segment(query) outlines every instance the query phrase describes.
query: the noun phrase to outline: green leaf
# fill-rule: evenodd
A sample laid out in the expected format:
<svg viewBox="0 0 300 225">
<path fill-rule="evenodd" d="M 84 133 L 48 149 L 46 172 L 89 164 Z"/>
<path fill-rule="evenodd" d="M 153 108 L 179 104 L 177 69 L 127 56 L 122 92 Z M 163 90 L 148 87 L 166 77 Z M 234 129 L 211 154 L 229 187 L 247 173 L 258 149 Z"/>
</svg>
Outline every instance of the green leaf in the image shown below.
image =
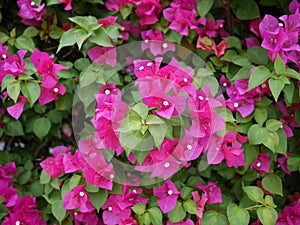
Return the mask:
<svg viewBox="0 0 300 225">
<path fill-rule="evenodd" d="M 19 121 L 11 121 L 6 124 L 5 125 L 5 133 L 6 131 L 7 135 L 12 136 L 23 136 L 24 134 L 23 128 L 21 122 Z"/>
<path fill-rule="evenodd" d="M 254 118 L 259 125 L 262 126 L 263 124 L 266 120 L 268 115 L 267 110 L 266 108 L 260 108 L 256 107 L 254 110 Z"/>
<path fill-rule="evenodd" d="M 120 8 L 120 12 L 123 18 L 124 19 L 125 19 L 130 15 L 132 11 L 132 6 L 131 8 L 129 4 L 126 5 L 121 7 Z"/>
<path fill-rule="evenodd" d="M 277 102 L 279 96 L 285 85 L 284 81 L 281 79 L 276 79 L 272 78 L 268 81 L 270 89 L 275 100 Z"/>
<path fill-rule="evenodd" d="M 14 101 L 16 103 L 18 99 L 19 94 L 20 94 L 21 87 L 20 86 L 20 81 L 16 80 L 17 81 L 10 82 L 7 86 L 7 90 L 8 94 Z"/>
<path fill-rule="evenodd" d="M 259 219 L 263 225 L 275 225 L 276 222 L 278 218 L 278 215 L 275 209 L 271 207 L 267 206 L 268 207 L 262 207 L 257 210 L 257 214 Z"/>
<path fill-rule="evenodd" d="M 115 43 L 119 37 L 120 35 L 118 28 L 119 27 L 113 26 L 107 26 L 105 29 L 105 31 L 107 34 L 111 39 L 113 43 Z"/>
<path fill-rule="evenodd" d="M 88 193 L 89 196 L 91 201 L 95 208 L 96 208 L 96 209 L 98 213 L 100 209 L 106 201 L 108 197 L 108 191 L 104 189 L 99 189 L 99 191 L 98 192 Z"/>
<path fill-rule="evenodd" d="M 167 126 L 163 120 L 157 116 L 148 116 L 146 122 L 149 126 L 148 127 L 149 131 L 153 138 L 155 143 L 156 147 L 159 147 L 162 143 L 167 133 Z"/>
<path fill-rule="evenodd" d="M 24 96 L 28 99 L 31 108 L 33 105 L 38 99 L 40 95 L 40 87 L 37 83 L 36 81 L 27 81 L 25 82 L 21 82 L 21 90 Z"/>
<path fill-rule="evenodd" d="M 296 71 L 292 69 L 288 69 L 290 68 L 286 69 L 285 70 L 282 74 L 282 75 L 293 78 L 299 80 L 300 80 L 300 74 Z"/>
<path fill-rule="evenodd" d="M 51 210 L 54 216 L 59 222 L 60 224 L 66 216 L 66 210 L 64 209 L 62 200 L 58 199 L 60 200 L 57 200 L 52 203 Z"/>
<path fill-rule="evenodd" d="M 182 202 L 178 202 L 177 201 L 176 206 L 172 211 L 168 213 L 168 217 L 171 223 L 175 223 L 179 222 L 183 220 L 186 214 L 186 212 L 184 208 L 183 207 Z"/>
<path fill-rule="evenodd" d="M 148 109 L 147 105 L 146 105 L 142 103 L 138 103 L 131 109 L 133 110 L 144 120 L 145 120 L 148 114 Z"/>
<path fill-rule="evenodd" d="M 2 81 L 1 86 L 1 92 L 3 92 L 6 87 L 11 83 L 15 81 L 15 77 L 12 75 L 9 74 L 5 76 Z"/>
<path fill-rule="evenodd" d="M 245 20 L 250 20 L 258 18 L 260 18 L 260 15 L 259 8 L 256 2 L 253 0 L 242 1 L 238 0 L 233 0 L 230 4 L 230 5 L 232 8 L 238 19 Z"/>
<path fill-rule="evenodd" d="M 282 123 L 280 121 L 273 119 L 271 119 L 266 122 L 266 127 L 268 131 L 273 132 L 277 131 L 278 129 L 282 127 Z"/>
<path fill-rule="evenodd" d="M 113 46 L 110 40 L 109 36 L 106 31 L 105 31 L 103 27 L 102 29 L 100 26 L 100 28 L 93 32 L 93 33 L 89 39 L 89 41 L 96 44 L 100 46 L 108 47 L 112 47 Z"/>
<path fill-rule="evenodd" d="M 262 184 L 264 188 L 265 189 L 270 192 L 278 195 L 283 196 L 283 191 L 282 182 L 279 176 L 278 176 L 274 174 L 270 174 L 266 176 L 262 179 Z"/>
<path fill-rule="evenodd" d="M 283 89 L 285 100 L 288 105 L 291 104 L 292 104 L 294 92 L 294 84 L 292 81 L 290 84 L 286 84 Z"/>
<path fill-rule="evenodd" d="M 50 182 L 51 178 L 51 176 L 47 173 L 45 172 L 47 171 L 42 170 L 40 177 L 40 183 L 43 184 L 48 184 Z"/>
<path fill-rule="evenodd" d="M 227 214 L 230 225 L 248 225 L 250 221 L 250 216 L 247 210 L 241 207 L 240 207 L 234 203 L 232 203 L 228 206 L 227 210 Z"/>
<path fill-rule="evenodd" d="M 59 4 L 63 3 L 59 0 L 47 0 L 47 6 L 58 4 Z"/>
<path fill-rule="evenodd" d="M 38 29 L 32 26 L 31 26 L 29 27 L 28 27 L 24 30 L 23 35 L 27 36 L 28 37 L 34 37 L 38 35 L 39 31 Z"/>
<path fill-rule="evenodd" d="M 227 217 L 224 215 L 216 211 L 209 210 L 205 212 L 202 221 L 201 225 L 228 225 Z"/>
<path fill-rule="evenodd" d="M 188 212 L 190 214 L 197 214 L 198 212 L 197 213 L 197 208 L 195 202 L 193 200 L 189 199 L 185 201 L 183 205 L 183 207 L 187 213 Z"/>
<path fill-rule="evenodd" d="M 176 43 L 180 45 L 181 43 L 181 39 L 182 41 L 183 36 L 177 32 L 178 31 L 172 30 L 171 29 L 165 34 L 164 35 L 164 36 L 169 42 Z"/>
<path fill-rule="evenodd" d="M 265 203 L 269 206 L 273 208 L 276 208 L 277 206 L 274 202 L 273 197 L 269 195 L 266 195 L 265 198 Z"/>
<path fill-rule="evenodd" d="M 214 3 L 214 0 L 198 0 L 197 9 L 198 12 L 201 17 L 205 17 L 208 12 L 209 12 L 212 7 Z"/>
<path fill-rule="evenodd" d="M 261 125 L 255 124 L 249 128 L 248 133 L 249 143 L 253 145 L 256 145 L 261 144 L 268 140 L 268 132 L 266 128 L 259 126 Z"/>
<path fill-rule="evenodd" d="M 2 32 L 0 32 L 0 42 L 4 44 L 5 42 L 9 40 L 9 36 Z"/>
<path fill-rule="evenodd" d="M 34 51 L 35 45 L 32 39 L 32 38 L 29 37 L 24 35 L 22 35 L 17 38 L 16 37 L 15 43 L 15 47 L 21 50 L 23 50 L 24 49 L 29 51 L 32 52 Z"/>
<path fill-rule="evenodd" d="M 278 134 L 279 140 L 279 144 L 277 146 L 276 152 L 282 154 L 286 154 L 287 150 L 287 139 L 285 131 L 282 129 L 280 129 L 275 132 Z"/>
<path fill-rule="evenodd" d="M 47 118 L 43 117 L 45 118 L 40 118 L 34 121 L 33 126 L 33 131 L 36 136 L 41 139 L 47 135 L 50 130 L 51 126 L 51 121 Z"/>
<path fill-rule="evenodd" d="M 279 137 L 277 133 L 275 132 L 268 132 L 268 140 L 266 142 L 262 143 L 267 147 L 273 152 L 276 153 L 278 149 L 279 145 Z"/>
<path fill-rule="evenodd" d="M 143 203 L 139 203 L 135 205 L 131 207 L 131 208 L 135 214 L 140 215 L 144 213 L 146 208 L 146 205 Z"/>
<path fill-rule="evenodd" d="M 246 186 L 242 187 L 242 188 L 247 195 L 252 201 L 257 202 L 261 202 L 263 200 L 264 194 L 262 190 L 258 187 L 254 186 Z"/>
<path fill-rule="evenodd" d="M 250 61 L 256 64 L 262 65 L 266 65 L 267 64 L 269 59 L 268 56 L 268 51 L 265 49 L 259 46 L 255 46 L 250 48 L 247 50 L 247 55 Z"/>
<path fill-rule="evenodd" d="M 88 86 L 92 84 L 97 81 L 97 83 L 104 84 L 105 82 L 105 76 L 103 68 L 103 65 L 95 63 L 93 63 L 84 71 L 80 74 L 80 88 L 83 88 Z"/>
<path fill-rule="evenodd" d="M 150 221 L 151 221 L 153 225 L 161 225 L 162 223 L 162 213 L 158 207 L 153 207 L 148 210 Z"/>
<path fill-rule="evenodd" d="M 67 46 L 71 46 L 77 43 L 79 49 L 80 49 L 83 43 L 89 36 L 89 34 L 84 30 L 76 28 L 71 28 L 73 29 L 70 29 L 64 33 L 63 34 L 60 40 L 60 42 L 57 51 L 58 53 L 61 49 L 62 48 Z"/>
<path fill-rule="evenodd" d="M 90 65 L 90 60 L 86 58 L 81 58 L 77 59 L 74 63 L 74 66 L 77 70 L 81 70 L 82 71 L 88 68 L 91 64 Z"/>
<path fill-rule="evenodd" d="M 293 156 L 289 156 L 287 160 L 287 165 L 289 170 L 294 171 L 299 171 L 300 173 L 300 156 L 298 155 L 291 155 Z"/>
<path fill-rule="evenodd" d="M 232 79 L 232 80 L 243 79 L 248 79 L 250 76 L 250 69 L 254 66 L 252 65 L 247 65 L 243 67 L 236 73 L 236 74 Z"/>
<path fill-rule="evenodd" d="M 99 26 L 97 18 L 96 18 L 92 16 L 76 16 L 68 19 L 73 22 L 88 32 L 92 29 Z"/>
<path fill-rule="evenodd" d="M 279 54 L 278 53 L 275 59 L 274 65 L 275 71 L 277 74 L 281 74 L 284 73 L 285 69 L 285 64 L 283 60 L 281 58 Z"/>
<path fill-rule="evenodd" d="M 255 68 L 250 77 L 250 78 L 247 91 L 249 91 L 258 86 L 267 80 L 271 75 L 270 70 L 263 66 L 259 66 Z"/>
<path fill-rule="evenodd" d="M 26 170 L 18 174 L 17 180 L 20 185 L 23 185 L 30 181 L 31 177 L 31 172 L 30 170 Z"/>
</svg>

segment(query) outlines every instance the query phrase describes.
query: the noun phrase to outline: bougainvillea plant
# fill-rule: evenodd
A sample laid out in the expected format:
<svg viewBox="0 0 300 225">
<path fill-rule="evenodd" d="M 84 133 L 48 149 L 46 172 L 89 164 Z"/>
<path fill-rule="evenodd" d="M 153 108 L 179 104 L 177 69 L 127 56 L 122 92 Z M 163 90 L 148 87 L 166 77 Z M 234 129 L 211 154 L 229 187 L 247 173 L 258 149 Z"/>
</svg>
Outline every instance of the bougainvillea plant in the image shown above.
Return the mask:
<svg viewBox="0 0 300 225">
<path fill-rule="evenodd" d="M 0 0 L 0 95 L 1 99 L 0 122 L 0 222 L 5 225 L 39 224 L 136 225 L 194 225 L 296 225 L 300 224 L 300 60 L 300 3 L 295 0 L 61 0 Z"/>
</svg>

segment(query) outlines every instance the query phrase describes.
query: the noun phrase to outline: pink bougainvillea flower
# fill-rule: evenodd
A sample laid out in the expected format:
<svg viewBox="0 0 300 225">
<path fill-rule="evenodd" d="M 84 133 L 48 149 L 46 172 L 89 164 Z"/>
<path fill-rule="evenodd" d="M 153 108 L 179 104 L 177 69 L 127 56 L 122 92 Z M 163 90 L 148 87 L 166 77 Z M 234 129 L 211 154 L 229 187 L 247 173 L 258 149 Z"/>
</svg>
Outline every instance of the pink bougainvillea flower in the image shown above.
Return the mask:
<svg viewBox="0 0 300 225">
<path fill-rule="evenodd" d="M 38 25 L 44 20 L 43 17 L 46 12 L 45 8 L 44 10 L 45 4 L 46 3 L 44 3 L 39 6 L 36 5 L 34 1 L 30 0 L 18 0 L 17 3 L 19 10 L 18 15 L 22 18 L 21 22 L 26 25 L 31 26 L 36 26 Z"/>
<path fill-rule="evenodd" d="M 290 225 L 299 224 L 300 222 L 299 208 L 300 206 L 300 200 L 297 199 L 295 202 L 290 205 L 285 206 L 283 212 L 278 214 L 278 219 L 276 223 L 276 225 Z"/>
<path fill-rule="evenodd" d="M 153 54 L 154 55 L 162 55 L 169 51 L 175 51 L 175 46 L 173 43 L 167 42 L 162 33 L 161 30 L 146 30 L 148 31 L 143 31 L 141 34 L 144 41 L 143 42 L 141 46 L 143 51 L 147 50 L 145 49 L 150 49 L 150 50 Z"/>
<path fill-rule="evenodd" d="M 13 174 L 17 173 L 17 171 L 16 166 L 14 162 L 10 162 L 5 165 L 4 166 L 0 165 L 0 189 L 4 189 L 10 186 L 10 182 L 14 179 L 8 174 Z"/>
<path fill-rule="evenodd" d="M 126 218 L 123 218 L 119 223 L 119 225 L 138 225 L 138 223 L 134 218 L 130 217 Z"/>
<path fill-rule="evenodd" d="M 296 13 L 298 14 L 300 10 L 300 2 L 299 4 L 298 0 L 292 0 L 289 6 L 289 11 L 292 13 Z"/>
<path fill-rule="evenodd" d="M 57 83 L 54 87 L 50 88 L 43 88 L 41 91 L 39 99 L 39 103 L 40 105 L 44 105 L 51 102 L 55 100 L 58 100 L 58 95 L 64 95 L 66 91 L 66 89 L 63 84 Z"/>
<path fill-rule="evenodd" d="M 72 10 L 72 6 L 71 3 L 72 5 L 72 0 L 61 0 L 59 1 L 67 5 L 64 7 L 64 11 L 65 10 L 67 11 Z"/>
<path fill-rule="evenodd" d="M 43 221 L 40 215 L 39 216 L 40 211 L 37 209 L 36 202 L 36 198 L 34 197 L 25 196 L 17 199 L 15 205 L 9 208 L 9 216 L 4 218 L 4 220 L 2 224 L 6 225 L 17 224 L 31 224 L 42 225 L 46 225 L 46 221 Z"/>
<path fill-rule="evenodd" d="M 261 18 L 257 18 L 259 19 L 255 19 L 251 21 L 249 27 L 252 32 L 258 37 L 260 37 L 260 33 L 259 26 L 261 22 Z"/>
<path fill-rule="evenodd" d="M 121 195 L 110 195 L 109 197 L 102 207 L 103 211 L 104 210 L 102 214 L 103 220 L 105 225 L 119 224 L 121 220 L 125 219 L 130 217 L 131 213 L 131 209 L 130 207 L 123 209 L 121 209 L 118 203 L 119 203 L 121 199 Z"/>
<path fill-rule="evenodd" d="M 66 194 L 63 201 L 65 210 L 79 209 L 80 212 L 91 212 L 95 210 L 95 208 L 92 204 L 89 197 L 87 192 L 84 189 L 84 185 L 82 184 L 74 188 L 70 191 L 66 193 Z"/>
<path fill-rule="evenodd" d="M 54 179 L 59 176 L 63 174 L 65 172 L 64 167 L 63 161 L 64 155 L 70 153 L 70 149 L 64 146 L 58 146 L 53 149 L 53 151 L 54 157 L 49 157 L 44 160 L 40 163 L 40 165 L 50 176 L 51 174 L 52 179 Z"/>
<path fill-rule="evenodd" d="M 176 206 L 176 204 L 179 194 L 181 194 L 181 192 L 177 190 L 176 186 L 174 184 L 171 180 L 167 180 L 162 186 L 158 188 L 154 187 L 153 190 L 153 192 L 154 196 L 159 197 L 158 204 L 163 213 L 167 213 L 173 210 Z"/>
<path fill-rule="evenodd" d="M 199 19 L 198 19 L 197 23 L 198 23 L 203 26 L 198 28 L 197 27 L 196 31 L 200 37 L 207 36 L 211 38 L 213 38 L 217 37 L 218 33 L 225 33 L 224 28 L 224 20 L 218 20 L 216 21 L 212 19 L 208 19 L 204 17 Z M 224 35 L 223 36 L 224 38 Z"/>
<path fill-rule="evenodd" d="M 228 44 L 228 42 L 223 40 L 217 45 L 214 43 L 212 48 L 214 51 L 215 55 L 219 58 L 225 54 L 225 50 Z"/>
<path fill-rule="evenodd" d="M 196 11 L 195 9 L 189 10 L 184 9 L 179 5 L 173 2 L 172 4 L 171 2 L 171 7 L 163 10 L 163 14 L 166 20 L 170 22 L 170 26 L 169 24 L 170 29 L 175 30 L 182 35 L 187 36 L 189 31 L 188 30 L 189 28 L 194 29 L 198 28 L 197 23 L 195 18 L 196 16 Z"/>
<path fill-rule="evenodd" d="M 210 204 L 221 203 L 222 201 L 221 189 L 216 184 L 216 182 L 208 182 L 207 185 L 203 185 L 199 183 L 197 183 L 197 187 L 204 192 L 207 193 L 207 199 L 208 197 L 207 203 Z"/>
<path fill-rule="evenodd" d="M 228 167 L 236 166 L 236 167 L 245 165 L 245 161 L 243 152 L 242 148 L 242 144 L 248 139 L 246 138 L 240 138 L 238 139 L 234 133 L 233 129 L 232 131 L 228 132 L 223 138 L 223 140 L 221 146 L 215 146 L 209 150 L 208 158 L 213 157 L 213 160 L 209 159 L 209 163 L 212 164 L 219 164 L 224 158 L 226 159 L 226 163 Z M 215 149 L 214 154 L 213 156 L 211 152 Z M 243 143 L 238 141 L 242 139 Z M 239 134 L 236 135 L 241 137 Z"/>
<path fill-rule="evenodd" d="M 141 27 L 139 26 L 137 26 L 130 22 L 126 21 L 121 21 L 123 22 L 118 23 L 124 28 L 120 30 L 120 34 L 122 35 L 122 40 L 128 40 L 129 36 L 129 34 L 130 34 L 136 38 L 138 37 L 138 36 L 141 32 Z"/>
<path fill-rule="evenodd" d="M 260 33 L 263 38 L 265 37 L 267 33 L 270 34 L 278 34 L 279 32 L 279 28 L 280 28 L 278 20 L 274 16 L 270 15 L 265 15 L 265 16 L 262 20 L 259 25 L 259 29 Z"/>
<path fill-rule="evenodd" d="M 68 213 L 74 216 L 74 225 L 88 224 L 89 225 L 103 225 L 103 223 L 101 223 L 99 217 L 97 215 L 96 210 L 95 210 L 91 212 L 84 212 L 86 213 L 80 212 L 70 212 Z"/>
<path fill-rule="evenodd" d="M 18 199 L 18 191 L 14 188 L 11 186 L 7 187 L 3 187 L 3 189 L 0 185 L 0 197 L 2 197 L 4 199 L 6 207 L 10 207 L 15 205 Z"/>
<path fill-rule="evenodd" d="M 287 162 L 288 157 L 292 155 L 291 153 L 287 153 L 287 157 L 285 156 L 279 157 L 277 160 L 280 166 L 285 173 L 289 175 L 291 174 L 291 171 L 288 169 Z"/>
<path fill-rule="evenodd" d="M 98 20 L 98 24 L 100 24 L 103 26 L 101 27 L 114 26 L 118 18 L 117 16 L 109 16 L 104 19 L 102 19 Z"/>
<path fill-rule="evenodd" d="M 113 67 L 116 65 L 117 55 L 116 48 L 114 47 L 107 47 L 95 46 L 87 51 L 88 55 L 92 61 L 93 61 L 99 64 L 105 64 L 109 65 Z"/>
<path fill-rule="evenodd" d="M 89 184 L 98 186 L 98 187 L 110 190 L 112 189 L 114 174 L 113 165 L 106 162 L 103 153 L 99 152 L 95 142 L 92 140 L 82 140 L 78 142 L 79 149 L 75 163 L 80 165 L 84 173 L 84 177 Z"/>
<path fill-rule="evenodd" d="M 19 96 L 19 100 L 20 99 L 17 103 L 12 106 L 8 107 L 7 110 L 10 115 L 17 120 L 18 120 L 22 113 L 24 108 L 25 103 L 28 102 L 27 98 L 23 96 Z"/>
<path fill-rule="evenodd" d="M 171 223 L 170 220 L 169 222 L 168 220 L 166 225 L 194 225 L 194 222 L 190 219 L 189 218 L 187 219 L 184 221 L 184 220 L 180 222 L 175 223 Z"/>
<path fill-rule="evenodd" d="M 1 83 L 3 78 L 7 75 L 9 74 L 14 76 L 15 77 L 19 76 L 19 75 L 27 70 L 25 68 L 24 57 L 27 52 L 27 50 L 20 50 L 16 53 L 18 54 L 10 55 L 9 55 L 5 49 L 7 48 L 2 48 L 2 53 L 0 63 L 0 83 Z"/>
<path fill-rule="evenodd" d="M 192 192 L 193 199 L 196 205 L 197 213 L 197 225 L 201 225 L 202 217 L 203 219 L 203 214 L 205 209 L 204 207 L 208 200 L 208 196 L 207 192 L 203 192 L 201 198 L 201 200 L 198 191 L 193 191 L 195 192 Z"/>
<path fill-rule="evenodd" d="M 259 153 L 256 159 L 250 166 L 250 170 L 252 170 L 254 168 L 259 172 L 269 172 L 270 166 L 270 155 L 267 153 Z"/>
<path fill-rule="evenodd" d="M 140 19 L 140 24 L 143 25 L 150 25 L 156 23 L 158 20 L 158 16 L 162 8 L 161 3 L 160 5 L 160 0 L 143 0 L 138 6 L 135 12 L 136 14 Z"/>
<path fill-rule="evenodd" d="M 124 209 L 130 207 L 139 203 L 147 204 L 148 202 L 148 198 L 139 197 L 142 192 L 142 189 L 140 188 L 129 189 L 126 185 L 122 185 L 122 194 L 121 199 L 118 203 L 119 207 L 122 209 Z"/>
<path fill-rule="evenodd" d="M 120 7 L 126 6 L 128 4 L 136 5 L 140 4 L 141 0 L 109 0 L 105 2 L 105 5 L 108 10 L 115 11 L 119 11 L 120 9 Z"/>
</svg>

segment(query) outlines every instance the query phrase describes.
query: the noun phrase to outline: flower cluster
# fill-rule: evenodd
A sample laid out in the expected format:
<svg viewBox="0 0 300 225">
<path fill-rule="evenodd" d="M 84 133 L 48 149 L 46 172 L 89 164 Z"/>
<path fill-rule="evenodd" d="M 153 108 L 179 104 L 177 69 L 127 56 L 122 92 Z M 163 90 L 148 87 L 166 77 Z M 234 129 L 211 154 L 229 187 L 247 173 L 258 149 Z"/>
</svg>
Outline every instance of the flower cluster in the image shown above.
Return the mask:
<svg viewBox="0 0 300 225">
<path fill-rule="evenodd" d="M 9 216 L 5 216 L 2 224 L 8 225 L 11 224 L 29 224 L 46 225 L 46 221 L 42 220 L 41 215 L 40 217 L 40 212 L 37 208 L 36 202 L 36 198 L 27 196 L 18 197 L 18 191 L 14 187 L 12 183 L 13 179 L 10 175 L 17 173 L 17 169 L 15 164 L 16 163 L 12 162 L 0 167 L 0 195 L 3 199 L 5 205 L 8 209 Z"/>
</svg>

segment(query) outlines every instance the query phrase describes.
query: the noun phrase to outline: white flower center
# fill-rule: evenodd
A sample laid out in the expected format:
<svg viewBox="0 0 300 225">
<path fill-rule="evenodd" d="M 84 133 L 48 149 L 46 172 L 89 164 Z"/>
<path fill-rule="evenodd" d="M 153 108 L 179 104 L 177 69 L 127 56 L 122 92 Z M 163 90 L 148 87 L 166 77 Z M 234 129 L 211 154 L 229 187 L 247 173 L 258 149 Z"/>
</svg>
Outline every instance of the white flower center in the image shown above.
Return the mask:
<svg viewBox="0 0 300 225">
<path fill-rule="evenodd" d="M 148 62 L 147 65 L 148 67 L 152 66 L 152 62 Z"/>
<path fill-rule="evenodd" d="M 164 165 L 165 168 L 168 168 L 170 165 L 170 163 L 166 162 Z"/>
<path fill-rule="evenodd" d="M 138 193 L 137 192 L 134 188 L 133 191 L 134 193 Z"/>
<path fill-rule="evenodd" d="M 109 209 L 107 210 L 112 211 L 112 207 L 111 206 L 107 208 Z"/>
<path fill-rule="evenodd" d="M 201 100 L 204 100 L 203 96 L 201 96 L 197 97 Z"/>
<path fill-rule="evenodd" d="M 149 40 L 147 38 L 144 42 L 147 44 L 148 42 L 149 44 Z"/>
<path fill-rule="evenodd" d="M 30 4 L 32 6 L 36 5 L 34 4 L 36 3 L 32 1 Z"/>
<path fill-rule="evenodd" d="M 79 214 L 76 212 L 74 212 L 74 215 L 77 216 Z"/>
<path fill-rule="evenodd" d="M 81 191 L 80 193 L 79 191 L 79 194 L 82 198 L 85 194 L 85 193 Z"/>
<path fill-rule="evenodd" d="M 163 100 L 163 104 L 164 106 L 168 106 L 169 104 L 169 102 L 165 100 L 164 102 Z"/>
<path fill-rule="evenodd" d="M 139 69 L 140 71 L 144 70 L 144 66 L 140 66 Z"/>
<path fill-rule="evenodd" d="M 236 108 L 240 105 L 236 102 L 234 104 L 235 109 Z"/>
<path fill-rule="evenodd" d="M 7 58 L 7 55 L 6 54 L 2 54 L 2 58 L 5 59 Z"/>
<path fill-rule="evenodd" d="M 189 144 L 185 147 L 189 150 L 193 149 L 192 148 L 192 145 Z"/>
<path fill-rule="evenodd" d="M 279 23 L 279 26 L 282 27 L 285 25 L 283 23 Z"/>
<path fill-rule="evenodd" d="M 227 83 L 223 83 L 223 86 L 226 87 L 227 85 Z"/>
<path fill-rule="evenodd" d="M 172 190 L 168 190 L 168 195 L 172 195 L 173 193 L 173 191 Z"/>
<path fill-rule="evenodd" d="M 163 43 L 162 46 L 163 48 L 167 48 L 168 46 L 168 44 L 167 43 Z"/>
<path fill-rule="evenodd" d="M 262 88 L 266 88 L 266 84 L 262 84 L 261 86 Z"/>
<path fill-rule="evenodd" d="M 105 92 L 106 95 L 109 95 L 111 93 L 109 89 L 106 89 Z"/>
<path fill-rule="evenodd" d="M 125 27 L 122 27 L 121 30 L 124 31 L 125 29 Z"/>
<path fill-rule="evenodd" d="M 222 24 L 221 23 L 219 27 L 222 28 L 223 28 L 224 25 Z"/>
<path fill-rule="evenodd" d="M 15 225 L 20 225 L 21 224 L 20 221 L 16 221 Z"/>
<path fill-rule="evenodd" d="M 259 167 L 262 165 L 261 162 L 257 162 L 256 166 Z"/>
<path fill-rule="evenodd" d="M 208 99 L 210 98 L 206 97 L 206 101 L 210 100 Z"/>
<path fill-rule="evenodd" d="M 188 79 L 186 78 L 183 79 L 184 82 L 188 82 Z"/>
<path fill-rule="evenodd" d="M 57 88 L 55 88 L 52 90 L 56 93 L 60 90 Z"/>
<path fill-rule="evenodd" d="M 114 178 L 114 175 L 112 174 L 111 173 L 109 177 L 112 179 Z"/>
<path fill-rule="evenodd" d="M 221 149 L 217 147 L 216 150 L 219 151 Z"/>
<path fill-rule="evenodd" d="M 281 130 L 283 127 L 283 125 L 280 125 Z"/>
</svg>

